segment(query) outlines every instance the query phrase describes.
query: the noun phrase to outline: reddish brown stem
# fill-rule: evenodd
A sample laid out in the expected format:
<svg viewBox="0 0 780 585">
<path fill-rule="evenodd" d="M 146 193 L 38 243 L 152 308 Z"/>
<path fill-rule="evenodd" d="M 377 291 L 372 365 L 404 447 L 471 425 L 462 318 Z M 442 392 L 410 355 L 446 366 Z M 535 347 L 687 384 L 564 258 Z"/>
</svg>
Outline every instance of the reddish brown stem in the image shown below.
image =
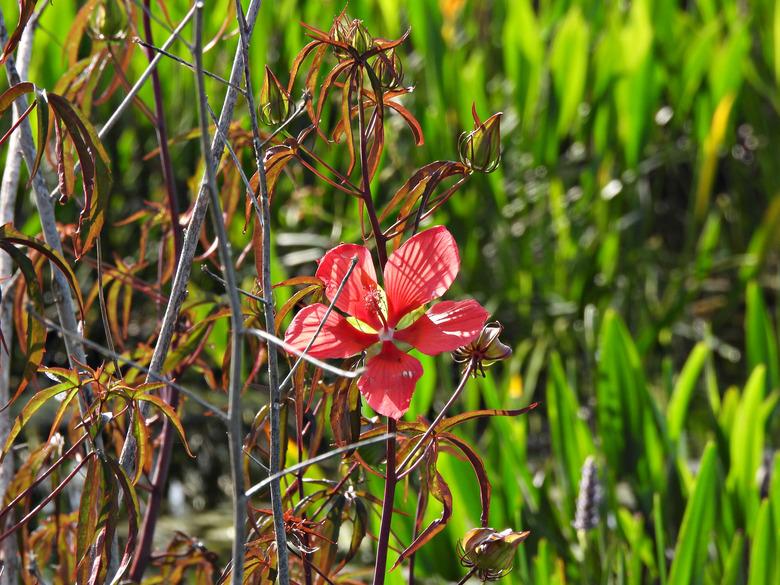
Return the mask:
<svg viewBox="0 0 780 585">
<path fill-rule="evenodd" d="M 19 494 L 0 511 L 0 523 L 5 515 L 40 483 L 44 480 L 69 457 L 74 453 L 88 436 L 88 434 L 84 434 L 59 458 L 41 475 L 37 478 L 24 490 Z"/>
<path fill-rule="evenodd" d="M 134 581 L 140 581 L 148 564 L 156 525 L 167 480 L 174 435 L 174 429 L 166 419 L 163 424 L 161 436 L 161 445 L 151 484 L 151 491 L 144 516 L 141 535 L 135 551 L 135 556 L 130 575 Z M 183 232 L 179 219 L 180 214 L 172 163 L 168 143 L 168 139 L 162 93 L 158 70 L 155 68 L 151 74 L 152 85 L 155 105 L 155 129 L 160 149 L 159 155 L 166 190 L 174 240 L 174 251 L 177 262 L 181 254 L 183 242 Z M 150 13 L 151 7 L 151 0 L 144 0 L 143 21 L 145 40 L 148 45 L 154 45 L 152 34 Z M 166 391 L 169 404 L 175 409 L 178 402 L 178 390 L 168 387 Z M 144 50 L 150 63 L 155 57 L 155 52 L 148 46 Z"/>
<path fill-rule="evenodd" d="M 170 212 L 175 245 L 176 259 L 180 256 L 183 239 L 183 231 L 179 221 L 179 207 L 176 193 L 172 162 L 168 145 L 167 128 L 163 106 L 163 97 L 158 70 L 154 68 L 151 75 L 155 106 L 155 129 L 160 149 L 160 159 Z M 154 45 L 152 34 L 150 14 L 151 6 L 150 0 L 144 0 L 143 21 L 145 40 L 148 45 Z M 146 46 L 145 50 L 150 63 L 155 57 L 155 51 Z"/>
<path fill-rule="evenodd" d="M 387 560 L 395 490 L 397 481 L 396 472 L 396 445 L 395 434 L 397 430 L 396 420 L 388 417 L 388 430 L 393 436 L 387 440 L 387 450 L 386 477 L 379 534 L 377 545 L 377 556 L 373 578 L 373 585 L 383 585 L 385 580 Z"/>
<path fill-rule="evenodd" d="M 129 577 L 132 581 L 140 582 L 151 555 L 154 533 L 165 491 L 165 487 L 170 464 L 175 430 L 169 419 L 165 417 L 161 433 L 161 445 L 153 473 L 148 501 L 141 528 L 141 536 L 134 554 L 134 560 L 130 570 Z M 178 389 L 173 388 L 167 388 L 169 395 L 168 403 L 174 410 L 178 407 L 179 395 Z"/>
<path fill-rule="evenodd" d="M 56 488 L 18 522 L 10 528 L 0 534 L 0 542 L 13 533 L 26 523 L 46 506 L 52 499 L 58 495 L 80 470 L 82 466 L 90 460 L 94 456 L 95 452 L 91 452 L 88 456 L 84 457 Z"/>
</svg>

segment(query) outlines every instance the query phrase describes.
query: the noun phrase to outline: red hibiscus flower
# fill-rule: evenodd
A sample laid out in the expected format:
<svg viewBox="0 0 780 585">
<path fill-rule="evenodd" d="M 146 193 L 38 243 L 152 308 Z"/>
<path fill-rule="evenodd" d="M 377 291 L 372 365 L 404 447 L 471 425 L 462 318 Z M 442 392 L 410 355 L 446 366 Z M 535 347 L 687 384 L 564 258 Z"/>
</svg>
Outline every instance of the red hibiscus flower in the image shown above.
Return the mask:
<svg viewBox="0 0 780 585">
<path fill-rule="evenodd" d="M 457 244 L 445 226 L 437 226 L 413 236 L 389 257 L 384 272 L 384 290 L 379 286 L 369 250 L 360 245 L 342 244 L 327 252 L 320 261 L 316 274 L 324 283 L 326 296 L 332 300 L 355 255 L 359 260 L 334 306 L 348 317 L 332 311 L 308 353 L 317 358 L 344 358 L 359 354 L 367 349 L 366 371 L 358 381 L 358 387 L 370 406 L 378 413 L 398 420 L 408 409 L 417 381 L 423 373 L 421 362 L 403 351 L 411 346 L 428 355 L 450 352 L 470 342 L 478 336 L 488 316 L 487 311 L 474 300 L 439 302 L 424 313 L 424 304 L 442 296 L 449 288 L 458 273 L 460 262 Z M 286 332 L 285 341 L 301 351 L 307 347 L 327 310 L 325 304 L 314 304 L 304 308 L 295 317 Z"/>
</svg>

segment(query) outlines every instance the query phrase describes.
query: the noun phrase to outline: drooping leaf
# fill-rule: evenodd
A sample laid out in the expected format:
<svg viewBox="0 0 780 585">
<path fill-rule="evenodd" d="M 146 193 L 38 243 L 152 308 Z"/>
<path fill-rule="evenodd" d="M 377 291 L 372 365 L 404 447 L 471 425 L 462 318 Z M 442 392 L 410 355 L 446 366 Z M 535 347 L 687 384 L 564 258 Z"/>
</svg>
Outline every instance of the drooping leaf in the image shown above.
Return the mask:
<svg viewBox="0 0 780 585">
<path fill-rule="evenodd" d="M 136 400 L 150 403 L 159 409 L 173 425 L 179 435 L 187 453 L 191 457 L 195 457 L 191 451 L 187 441 L 184 429 L 178 416 L 173 408 L 159 397 L 151 394 L 139 394 L 132 397 Z"/>
<path fill-rule="evenodd" d="M 63 97 L 56 94 L 49 94 L 49 102 L 57 119 L 63 123 L 77 152 L 81 168 L 84 196 L 84 206 L 80 215 L 78 233 L 79 237 L 76 241 L 76 256 L 81 256 L 91 248 L 103 227 L 111 186 L 110 160 L 93 126 L 79 110 Z"/>
<path fill-rule="evenodd" d="M 427 484 L 423 489 L 427 489 L 430 495 L 432 496 L 442 504 L 442 511 L 440 516 L 432 521 L 414 540 L 400 555 L 390 570 L 392 571 L 440 532 L 444 529 L 452 514 L 452 507 L 453 503 L 451 491 L 444 479 L 435 468 L 435 463 L 429 465 L 426 475 L 427 477 Z"/>
<path fill-rule="evenodd" d="M 83 319 L 84 307 L 82 295 L 75 274 L 62 256 L 46 244 L 35 239 L 25 235 L 18 231 L 10 223 L 0 226 L 0 246 L 5 247 L 5 242 L 12 244 L 23 245 L 34 249 L 40 253 L 53 263 L 63 274 L 66 278 L 77 301 L 80 312 Z"/>
<path fill-rule="evenodd" d="M 46 334 L 46 327 L 27 310 L 26 343 L 26 361 L 22 375 L 22 379 L 12 398 L 7 405 L 0 405 L 3 409 L 13 404 L 34 377 L 37 370 L 42 362 L 45 350 Z M 13 260 L 19 268 L 24 278 L 28 299 L 32 304 L 36 313 L 43 316 L 44 312 L 43 297 L 33 264 L 21 251 L 8 241 L 0 238 L 0 249 L 4 250 Z"/>
<path fill-rule="evenodd" d="M 20 41 L 25 28 L 30 19 L 33 15 L 35 6 L 37 0 L 19 0 L 19 6 L 20 10 L 19 21 L 17 25 L 9 36 L 7 41 L 0 56 L 0 65 L 3 65 L 16 48 Z"/>
</svg>

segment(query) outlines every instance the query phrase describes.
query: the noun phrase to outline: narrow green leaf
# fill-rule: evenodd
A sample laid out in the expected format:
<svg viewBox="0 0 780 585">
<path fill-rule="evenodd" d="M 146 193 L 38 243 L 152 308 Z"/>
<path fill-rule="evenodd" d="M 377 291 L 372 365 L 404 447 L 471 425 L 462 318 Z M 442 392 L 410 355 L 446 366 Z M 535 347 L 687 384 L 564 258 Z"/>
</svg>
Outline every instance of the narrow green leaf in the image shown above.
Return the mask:
<svg viewBox="0 0 780 585">
<path fill-rule="evenodd" d="M 750 552 L 748 585 L 763 585 L 776 582 L 775 574 L 774 539 L 777 537 L 773 535 L 774 530 L 769 499 L 764 499 L 760 507 L 758 514 Z"/>
<path fill-rule="evenodd" d="M 708 545 L 717 507 L 717 462 L 715 445 L 711 442 L 706 445 L 701 461 L 695 486 L 687 504 L 679 534 L 668 581 L 669 585 L 689 585 L 701 582 L 702 578 L 701 568 L 705 565 Z"/>
<path fill-rule="evenodd" d="M 707 359 L 710 354 L 710 350 L 705 342 L 699 342 L 691 352 L 675 384 L 667 410 L 667 426 L 670 439 L 675 443 L 679 438 L 687 416 L 688 407 Z"/>
<path fill-rule="evenodd" d="M 23 428 L 37 411 L 48 401 L 60 393 L 66 392 L 72 388 L 72 385 L 64 382 L 50 387 L 35 394 L 24 407 L 21 412 L 16 418 L 6 440 L 0 455 L 1 462 L 12 446 L 14 441 Z"/>
</svg>

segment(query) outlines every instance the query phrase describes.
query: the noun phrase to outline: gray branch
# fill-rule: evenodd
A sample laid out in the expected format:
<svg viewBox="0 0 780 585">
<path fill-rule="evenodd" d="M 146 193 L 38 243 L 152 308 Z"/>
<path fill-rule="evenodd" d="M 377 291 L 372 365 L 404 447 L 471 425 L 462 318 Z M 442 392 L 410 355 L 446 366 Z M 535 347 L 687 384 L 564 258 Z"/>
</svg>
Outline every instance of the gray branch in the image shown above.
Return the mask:
<svg viewBox="0 0 780 585">
<path fill-rule="evenodd" d="M 13 300 L 11 293 L 14 283 L 11 279 L 13 265 L 11 257 L 4 252 L 0 252 L 0 332 L 7 348 L 7 352 L 0 348 L 0 403 L 7 404 L 11 397 L 10 380 L 11 353 L 13 345 L 13 329 L 12 322 Z M 18 190 L 22 159 L 20 132 L 14 132 L 9 139 L 7 155 L 0 190 L 0 225 L 14 222 L 14 212 Z M 21 79 L 27 78 L 33 43 L 34 31 L 37 23 L 35 17 L 28 22 L 17 49 L 18 72 Z M 2 545 L 3 556 L 6 561 L 5 569 L 0 577 L 0 585 L 10 585 L 17 582 L 19 570 L 18 555 L 15 539 L 6 539 Z M 0 467 L 0 499 L 4 499 L 6 491 L 14 473 L 14 464 L 13 457 L 6 457 Z M 10 410 L 6 409 L 0 415 L 0 442 L 4 443 L 10 431 L 12 419 Z M 14 103 L 12 122 L 16 122 L 22 113 L 20 108 Z"/>
<path fill-rule="evenodd" d="M 186 296 L 186 288 L 189 281 L 192 264 L 198 244 L 198 239 L 209 204 L 209 198 L 207 190 L 208 177 L 204 174 L 201 180 L 199 190 L 184 237 L 182 252 L 178 262 L 160 331 L 149 368 L 151 372 L 160 373 L 170 347 L 176 324 L 182 304 Z M 237 47 L 229 79 L 231 84 L 226 93 L 218 125 L 219 130 L 213 138 L 210 147 L 213 167 L 217 167 L 224 150 L 223 136 L 227 135 L 239 93 L 233 87 L 240 83 L 243 66 L 243 56 L 240 47 Z M 137 446 L 133 433 L 128 431 L 120 458 L 120 462 L 131 475 L 135 467 Z M 247 17 L 250 33 L 258 15 L 262 0 L 250 0 Z M 141 414 L 145 415 L 149 406 L 142 405 Z"/>
</svg>

